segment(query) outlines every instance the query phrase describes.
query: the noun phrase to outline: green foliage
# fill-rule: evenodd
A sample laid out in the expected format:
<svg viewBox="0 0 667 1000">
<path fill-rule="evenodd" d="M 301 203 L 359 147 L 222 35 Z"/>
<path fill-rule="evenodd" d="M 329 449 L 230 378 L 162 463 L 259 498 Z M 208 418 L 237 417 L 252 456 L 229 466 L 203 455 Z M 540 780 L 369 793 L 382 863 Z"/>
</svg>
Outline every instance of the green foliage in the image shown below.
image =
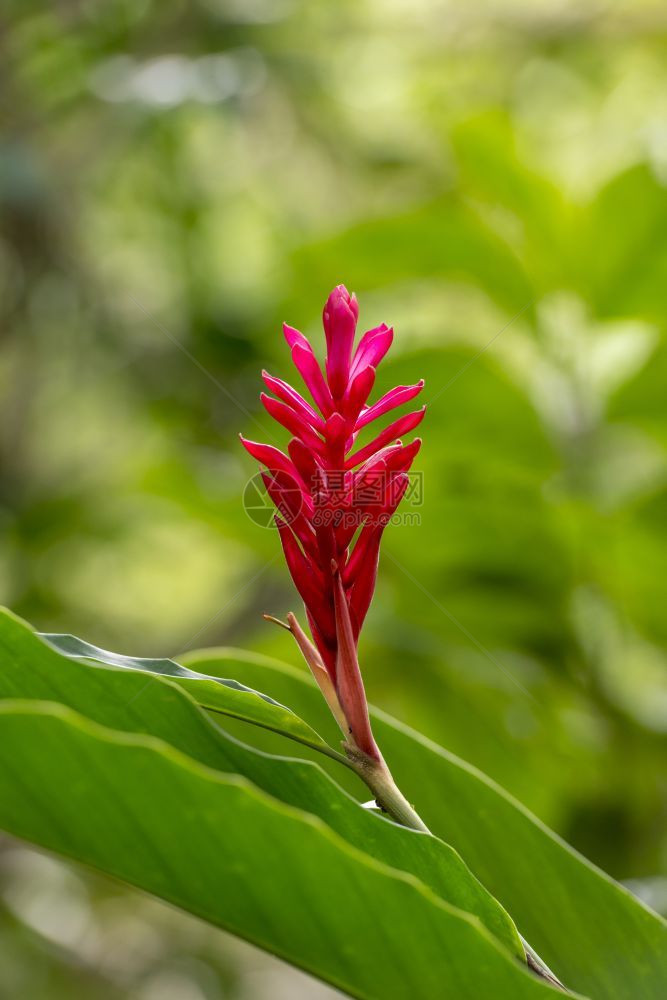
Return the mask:
<svg viewBox="0 0 667 1000">
<path fill-rule="evenodd" d="M 638 996 L 661 998 L 667 979 L 667 925 L 552 833 L 513 798 L 476 769 L 382 713 L 374 711 L 374 731 L 400 786 L 409 789 L 417 783 L 419 795 L 415 805 L 429 827 L 457 850 L 479 878 L 505 906 L 528 941 L 568 986 L 601 1000 L 631 1000 Z M 327 721 L 315 687 L 304 677 L 289 669 L 235 658 L 237 677 L 289 702 L 297 712 L 323 726 Z M 229 657 L 193 653 L 185 660 L 193 667 L 214 675 L 228 669 Z"/>
<path fill-rule="evenodd" d="M 279 733 L 313 748 L 330 753 L 331 749 L 315 731 L 289 709 L 272 699 L 231 679 L 218 677 L 214 678 L 186 669 L 170 659 L 137 658 L 122 656 L 101 649 L 70 635 L 44 635 L 45 639 L 58 650 L 71 658 L 97 661 L 114 667 L 163 676 L 171 679 L 186 691 L 190 692 L 199 705 L 211 712 L 238 719 Z"/>
<path fill-rule="evenodd" d="M 8 701 L 0 709 L 3 724 L 2 823 L 9 832 L 108 872 L 252 941 L 358 997 L 432 997 L 435 991 L 458 998 L 494 995 L 520 1000 L 554 993 L 505 954 L 475 922 L 392 869 L 375 864 L 308 816 L 287 809 L 233 776 L 227 778 L 199 768 L 164 745 L 98 728 L 70 711 L 50 705 Z M 31 801 L 21 795 L 27 772 L 42 792 Z M 73 780 L 77 760 L 86 760 L 87 778 Z"/>
<path fill-rule="evenodd" d="M 442 898 L 479 918 L 511 951 L 522 956 L 523 950 L 510 919 L 469 873 L 455 851 L 433 838 L 415 837 L 393 824 L 377 822 L 362 810 L 314 765 L 253 752 L 207 720 L 189 699 L 178 698 L 171 683 L 165 685 L 153 678 L 146 679 L 136 670 L 91 670 L 89 666 L 65 660 L 47 648 L 16 619 L 2 615 L 3 670 L 0 676 L 0 697 L 58 702 L 111 729 L 157 737 L 201 763 L 215 770 L 242 775 L 255 785 L 292 806 L 315 813 L 344 838 L 386 864 L 417 876 Z M 246 714 L 244 722 L 281 732 L 282 736 L 302 742 L 291 720 L 280 716 L 270 726 L 255 714 Z M 198 696 L 207 692 L 206 684 L 189 689 L 201 707 L 210 708 Z M 322 740 L 320 752 L 331 749 Z"/>
<path fill-rule="evenodd" d="M 49 645 L 10 613 L 0 616 L 0 711 L 2 718 L 0 825 L 6 831 L 143 888 L 265 948 L 358 997 L 434 996 L 519 998 L 545 995 L 552 989 L 524 969 L 522 947 L 511 919 L 466 867 L 451 841 L 501 898 L 511 897 L 511 913 L 572 989 L 606 1000 L 661 996 L 666 979 L 667 926 L 551 834 L 489 779 L 381 714 L 375 721 L 394 768 L 408 780 L 418 775 L 419 807 L 439 837 L 414 833 L 360 807 L 312 762 L 263 753 L 228 736 L 204 714 L 210 689 L 240 692 L 216 677 L 233 666 L 246 689 L 258 681 L 309 716 L 322 716 L 319 692 L 299 674 L 251 656 L 192 654 L 196 672 L 169 661 L 144 661 L 108 654 L 72 637 L 49 637 Z M 262 714 L 238 712 L 234 703 L 231 713 L 251 740 L 254 734 L 305 746 L 291 723 L 268 726 Z M 245 694 L 270 709 L 277 706 L 272 695 Z"/>
<path fill-rule="evenodd" d="M 261 624 L 260 614 L 299 611 L 273 536 L 247 519 L 239 498 L 254 467 L 237 450 L 237 431 L 260 437 L 267 424 L 257 404 L 258 369 L 288 373 L 279 324 L 288 319 L 322 344 L 319 313 L 332 283 L 343 280 L 359 294 L 364 327 L 386 320 L 396 328 L 396 356 L 377 388 L 426 376 L 429 407 L 420 462 L 425 484 L 419 524 L 390 527 L 360 653 L 370 699 L 498 781 L 580 851 L 666 914 L 667 827 L 664 821 L 665 681 L 667 674 L 667 407 L 664 96 L 667 86 L 667 31 L 654 0 L 483 4 L 209 0 L 191 5 L 92 1 L 74 6 L 10 2 L 2 42 L 4 115 L 0 177 L 0 599 L 45 632 L 76 632 L 107 648 L 175 658 L 194 646 L 234 646 L 296 662 L 286 636 Z M 121 938 L 110 925 L 127 926 L 148 904 L 104 881 L 52 865 L 53 892 L 40 864 L 9 839 L 0 844 L 0 957 L 10 994 L 42 1000 L 182 1000 L 264 1000 L 309 989 L 303 981 L 268 982 L 286 970 L 261 965 L 219 934 L 206 937 L 154 905 L 142 931 L 150 947 L 117 946 L 114 966 L 90 941 Z M 79 923 L 53 913 L 56 896 Z M 508 887 L 491 886 L 509 907 Z M 355 791 L 347 771 L 336 780 Z"/>
</svg>

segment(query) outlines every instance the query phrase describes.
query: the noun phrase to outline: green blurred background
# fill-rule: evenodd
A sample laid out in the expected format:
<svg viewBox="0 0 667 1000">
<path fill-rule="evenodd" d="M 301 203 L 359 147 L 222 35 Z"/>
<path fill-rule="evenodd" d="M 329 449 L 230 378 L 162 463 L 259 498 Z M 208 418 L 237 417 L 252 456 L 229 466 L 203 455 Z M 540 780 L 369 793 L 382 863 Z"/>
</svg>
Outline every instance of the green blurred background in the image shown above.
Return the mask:
<svg viewBox="0 0 667 1000">
<path fill-rule="evenodd" d="M 44 631 L 69 631 L 121 653 L 175 656 L 196 646 L 236 645 L 299 662 L 288 636 L 263 624 L 259 613 L 299 607 L 273 534 L 248 520 L 240 499 L 254 465 L 238 446 L 237 433 L 269 441 L 274 430 L 258 407 L 261 368 L 290 377 L 282 319 L 321 339 L 319 315 L 329 288 L 343 281 L 359 295 L 363 329 L 385 320 L 396 327 L 395 347 L 382 372 L 381 387 L 426 376 L 421 524 L 390 528 L 361 651 L 370 699 L 493 776 L 570 842 L 657 908 L 667 910 L 666 758 L 667 706 L 667 347 L 664 316 L 667 282 L 667 17 L 662 3 L 381 0 L 200 0 L 194 3 L 85 0 L 52 4 L 15 3 L 1 51 L 0 599 Z M 0 844 L 0 996 L 5 1000 L 184 1000 L 325 998 L 331 990 L 167 907 L 6 840 Z"/>
</svg>

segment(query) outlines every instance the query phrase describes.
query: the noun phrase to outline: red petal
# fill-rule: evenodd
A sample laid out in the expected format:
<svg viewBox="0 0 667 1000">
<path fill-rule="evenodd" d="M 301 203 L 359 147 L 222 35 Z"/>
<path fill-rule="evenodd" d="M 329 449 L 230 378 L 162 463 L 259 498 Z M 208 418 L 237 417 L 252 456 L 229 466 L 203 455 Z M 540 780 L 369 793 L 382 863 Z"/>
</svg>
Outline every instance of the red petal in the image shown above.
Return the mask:
<svg viewBox="0 0 667 1000">
<path fill-rule="evenodd" d="M 326 418 L 334 409 L 331 393 L 325 381 L 318 363 L 310 346 L 305 347 L 300 343 L 295 343 L 291 352 L 293 362 L 303 379 L 317 405 Z"/>
<path fill-rule="evenodd" d="M 298 437 L 309 447 L 319 452 L 323 452 L 324 444 L 304 419 L 287 405 L 261 392 L 260 399 L 269 414 L 292 434 Z"/>
<path fill-rule="evenodd" d="M 412 386 L 400 386 L 391 390 L 383 396 L 374 404 L 359 415 L 354 428 L 358 430 L 387 412 L 407 402 L 420 393 L 424 385 L 424 379 Z"/>
<path fill-rule="evenodd" d="M 362 529 L 344 573 L 344 583 L 350 591 L 350 609 L 352 613 L 356 637 L 358 635 L 370 606 L 376 583 L 379 558 L 379 550 L 382 534 L 401 501 L 409 484 L 409 477 L 402 472 L 388 484 L 383 509 L 378 511 L 374 520 Z"/>
<path fill-rule="evenodd" d="M 415 438 L 410 444 L 400 446 L 398 451 L 391 454 L 386 460 L 387 468 L 391 470 L 402 471 L 408 471 L 411 466 L 414 459 L 421 447 L 422 442 L 421 438 Z"/>
<path fill-rule="evenodd" d="M 333 290 L 328 299 L 323 312 L 323 322 L 327 344 L 327 360 L 326 365 L 327 377 L 332 394 L 337 399 L 341 399 L 347 386 L 350 367 L 350 359 L 358 315 L 358 306 L 354 295 L 350 296 L 345 286 L 340 285 Z"/>
<path fill-rule="evenodd" d="M 336 572 L 334 582 L 334 593 L 336 632 L 338 647 L 336 659 L 336 684 L 338 695 L 354 741 L 361 751 L 378 761 L 382 760 L 371 730 L 366 697 L 357 657 L 356 644 L 346 598 L 340 574 Z"/>
<path fill-rule="evenodd" d="M 383 531 L 381 527 L 371 525 L 367 525 L 362 528 L 351 555 L 343 571 L 343 582 L 346 590 L 350 589 L 356 581 L 359 572 L 366 558 L 370 544 L 374 534 L 379 531 Z"/>
<path fill-rule="evenodd" d="M 399 456 L 406 447 L 402 443 L 398 442 L 382 448 L 373 455 L 362 464 L 359 469 L 352 473 L 355 482 L 358 478 L 382 463 L 386 464 L 388 461 L 393 460 L 393 456 Z"/>
<path fill-rule="evenodd" d="M 296 344 L 313 353 L 312 348 L 309 341 L 301 332 L 285 323 L 283 325 L 283 333 L 290 349 L 291 350 Z"/>
<path fill-rule="evenodd" d="M 353 632 L 357 639 L 369 608 L 376 585 L 379 560 L 379 550 L 383 527 L 377 527 L 369 537 L 366 548 L 364 560 L 350 591 L 350 608 L 354 621 Z"/>
<path fill-rule="evenodd" d="M 386 354 L 390 347 L 393 339 L 393 329 L 381 324 L 380 326 L 366 332 L 362 337 L 355 353 L 349 377 L 353 377 L 367 366 L 377 367 Z"/>
<path fill-rule="evenodd" d="M 268 473 L 263 473 L 262 477 L 268 493 L 282 519 L 292 530 L 298 539 L 307 557 L 317 564 L 319 553 L 315 532 L 308 519 L 309 513 L 308 509 L 305 505 L 306 498 L 301 493 L 297 494 L 293 489 L 283 489 L 276 478 L 272 478 Z M 310 515 L 312 516 L 312 501 Z"/>
<path fill-rule="evenodd" d="M 349 457 L 346 462 L 346 468 L 352 468 L 369 458 L 383 447 L 398 438 L 403 434 L 412 430 L 422 421 L 425 411 L 425 406 L 422 409 L 400 417 L 381 432 L 372 442 Z"/>
<path fill-rule="evenodd" d="M 317 617 L 322 616 L 326 608 L 326 601 L 322 587 L 322 578 L 316 567 L 307 559 L 299 546 L 295 535 L 278 513 L 274 518 L 280 537 L 288 568 L 293 581 L 305 605 Z"/>
<path fill-rule="evenodd" d="M 335 620 L 331 611 L 331 629 L 326 635 L 307 607 L 306 610 L 307 616 L 312 636 L 328 671 L 335 684 L 337 642 L 335 630 Z"/>
<path fill-rule="evenodd" d="M 347 723 L 335 690 L 333 678 L 328 670 L 318 649 L 309 639 L 294 616 L 291 612 L 286 616 L 291 631 L 308 665 L 326 700 L 333 715 L 343 732 L 347 737 L 348 730 Z"/>
<path fill-rule="evenodd" d="M 298 471 L 292 461 L 281 451 L 273 446 L 246 439 L 241 435 L 239 435 L 242 444 L 250 454 L 254 458 L 272 471 L 280 470 L 291 476 L 299 485 L 304 486 Z"/>
<path fill-rule="evenodd" d="M 286 382 L 270 375 L 263 369 L 262 376 L 266 385 L 275 395 L 308 421 L 311 426 L 318 430 L 323 428 L 324 424 L 321 418 L 304 398 Z"/>
<path fill-rule="evenodd" d="M 355 428 L 364 425 L 359 423 L 358 416 L 369 395 L 372 390 L 375 379 L 376 370 L 373 366 L 368 366 L 355 377 L 351 382 L 348 388 L 343 405 L 344 412 L 348 420 L 356 421 Z"/>
<path fill-rule="evenodd" d="M 298 438 L 294 438 L 289 442 L 288 451 L 290 456 L 309 493 L 312 497 L 320 481 L 318 470 L 320 467 L 312 451 Z"/>
</svg>

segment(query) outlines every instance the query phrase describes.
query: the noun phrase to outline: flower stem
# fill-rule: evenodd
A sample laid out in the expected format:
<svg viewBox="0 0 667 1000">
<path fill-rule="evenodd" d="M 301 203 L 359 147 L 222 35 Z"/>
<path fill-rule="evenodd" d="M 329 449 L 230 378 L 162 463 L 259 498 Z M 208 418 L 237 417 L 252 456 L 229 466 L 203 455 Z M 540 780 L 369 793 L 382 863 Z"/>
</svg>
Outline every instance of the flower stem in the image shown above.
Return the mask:
<svg viewBox="0 0 667 1000">
<path fill-rule="evenodd" d="M 416 811 L 407 800 L 396 784 L 384 760 L 377 760 L 366 755 L 354 745 L 348 742 L 342 744 L 353 768 L 370 789 L 379 807 L 401 825 L 411 829 L 426 833 L 431 833 L 428 828 Z"/>
<path fill-rule="evenodd" d="M 370 789 L 379 807 L 402 826 L 425 833 L 431 832 L 416 811 L 407 800 L 396 784 L 386 764 L 383 759 L 377 760 L 365 754 L 355 745 L 349 742 L 344 742 L 343 747 L 353 769 Z M 522 936 L 521 938 L 526 955 L 526 963 L 533 973 L 566 993 L 564 986 Z"/>
</svg>

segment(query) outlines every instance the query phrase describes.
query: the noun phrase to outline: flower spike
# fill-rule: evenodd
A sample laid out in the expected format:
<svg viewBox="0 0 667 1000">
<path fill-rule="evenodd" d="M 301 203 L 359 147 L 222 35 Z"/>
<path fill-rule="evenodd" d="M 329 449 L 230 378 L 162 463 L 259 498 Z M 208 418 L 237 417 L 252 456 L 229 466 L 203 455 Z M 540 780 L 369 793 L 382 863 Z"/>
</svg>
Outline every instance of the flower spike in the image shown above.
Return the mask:
<svg viewBox="0 0 667 1000">
<path fill-rule="evenodd" d="M 356 298 L 341 284 L 330 293 L 322 314 L 327 348 L 324 368 L 320 367 L 309 340 L 294 327 L 282 327 L 294 363 L 315 403 L 315 408 L 287 382 L 263 372 L 264 382 L 273 396 L 262 393 L 261 400 L 268 413 L 292 435 L 286 453 L 272 446 L 240 438 L 244 447 L 265 469 L 261 476 L 276 510 L 274 517 L 290 575 L 304 603 L 312 642 L 291 611 L 285 624 L 269 615 L 263 616 L 291 632 L 345 738 L 345 761 L 370 788 L 378 805 L 398 823 L 428 835 L 428 828 L 397 786 L 373 736 L 357 651 L 359 636 L 374 593 L 382 534 L 409 487 L 409 471 L 422 443 L 418 437 L 406 444 L 400 439 L 418 426 L 424 416 L 425 407 L 394 419 L 369 442 L 352 451 L 362 429 L 418 396 L 425 382 L 396 387 L 369 405 L 377 368 L 392 344 L 393 330 L 383 324 L 362 334 L 355 351 L 354 343 L 359 309 Z M 562 986 L 530 947 L 525 944 L 528 967 L 553 985 Z"/>
<path fill-rule="evenodd" d="M 275 447 L 241 439 L 244 446 L 266 469 L 264 481 L 277 510 L 275 517 L 288 568 L 306 608 L 312 643 L 291 612 L 287 624 L 346 737 L 347 753 L 382 768 L 385 764 L 372 734 L 357 649 L 360 631 L 374 593 L 382 533 L 409 486 L 408 472 L 421 443 L 418 438 L 406 445 L 399 439 L 419 425 L 426 408 L 398 417 L 358 450 L 352 451 L 361 430 L 418 395 L 425 383 L 397 387 L 369 404 L 377 368 L 392 344 L 393 330 L 383 324 L 366 332 L 353 349 L 359 310 L 356 298 L 341 284 L 330 293 L 322 313 L 327 352 L 322 368 L 307 337 L 286 323 L 283 330 L 294 363 L 312 397 L 314 406 L 284 380 L 262 373 L 269 395 L 262 393 L 261 400 L 268 413 L 292 435 L 286 454 Z"/>
</svg>

